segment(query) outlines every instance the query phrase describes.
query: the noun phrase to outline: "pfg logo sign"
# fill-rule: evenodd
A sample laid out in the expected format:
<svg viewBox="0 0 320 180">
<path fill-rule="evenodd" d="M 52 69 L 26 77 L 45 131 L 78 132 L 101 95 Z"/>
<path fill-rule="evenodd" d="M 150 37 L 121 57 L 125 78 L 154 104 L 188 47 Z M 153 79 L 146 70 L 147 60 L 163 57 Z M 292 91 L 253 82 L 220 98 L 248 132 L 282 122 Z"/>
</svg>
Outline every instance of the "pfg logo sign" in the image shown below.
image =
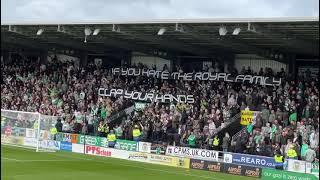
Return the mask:
<svg viewBox="0 0 320 180">
<path fill-rule="evenodd" d="M 86 149 L 85 153 L 88 154 L 100 156 L 110 157 L 112 154 L 112 152 L 105 148 L 94 146 L 92 146 L 86 145 L 85 149 Z"/>
</svg>

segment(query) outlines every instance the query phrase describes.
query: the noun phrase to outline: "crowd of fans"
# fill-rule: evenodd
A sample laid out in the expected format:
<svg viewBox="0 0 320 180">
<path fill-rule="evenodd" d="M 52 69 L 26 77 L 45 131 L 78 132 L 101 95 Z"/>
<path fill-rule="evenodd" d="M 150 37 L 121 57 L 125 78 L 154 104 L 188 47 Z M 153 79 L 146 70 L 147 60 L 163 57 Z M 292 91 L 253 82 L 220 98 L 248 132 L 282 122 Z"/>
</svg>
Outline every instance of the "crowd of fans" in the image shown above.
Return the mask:
<svg viewBox="0 0 320 180">
<path fill-rule="evenodd" d="M 154 78 L 116 76 L 111 73 L 111 69 L 105 69 L 91 62 L 85 67 L 75 67 L 73 63 L 64 63 L 57 61 L 47 64 L 42 64 L 38 61 L 19 60 L 7 64 L 1 64 L 2 68 L 1 99 L 2 109 L 6 109 L 41 113 L 47 115 L 59 117 L 60 131 L 105 136 L 109 131 L 114 130 L 119 138 L 132 139 L 132 129 L 138 126 L 142 132 L 141 140 L 150 142 L 184 146 L 190 146 L 191 136 L 196 138 L 192 147 L 212 149 L 269 156 L 273 156 L 275 151 L 280 151 L 285 155 L 290 148 L 294 148 L 298 154 L 298 158 L 313 161 L 311 157 L 306 157 L 306 151 L 315 151 L 319 158 L 319 83 L 318 79 L 311 78 L 309 74 L 295 81 L 293 77 L 288 77 L 283 70 L 274 74 L 271 69 L 262 69 L 258 72 L 253 72 L 250 67 L 242 69 L 241 74 L 276 76 L 284 78 L 281 86 L 267 87 L 251 84 L 210 81 L 163 80 Z M 134 105 L 133 101 L 128 99 L 99 97 L 97 92 L 100 87 L 107 88 L 116 88 L 144 92 L 156 92 L 160 94 L 193 94 L 195 99 L 193 104 L 180 103 L 176 104 L 148 103 L 145 108 L 126 117 L 118 125 L 110 126 L 110 117 L 123 109 Z M 213 146 L 218 129 L 225 126 L 235 114 L 244 109 L 248 109 L 261 112 L 253 123 L 248 125 L 242 135 L 232 141 L 228 134 L 220 139 L 219 148 Z M 203 71 L 222 72 L 218 64 L 213 67 L 204 67 Z M 184 72 L 182 67 L 175 66 L 174 71 Z M 104 133 L 99 131 L 99 127 L 107 127 Z M 230 69 L 230 73 L 239 73 L 234 69 Z M 135 68 L 143 68 L 143 65 L 139 64 Z M 169 70 L 165 65 L 164 70 Z"/>
</svg>

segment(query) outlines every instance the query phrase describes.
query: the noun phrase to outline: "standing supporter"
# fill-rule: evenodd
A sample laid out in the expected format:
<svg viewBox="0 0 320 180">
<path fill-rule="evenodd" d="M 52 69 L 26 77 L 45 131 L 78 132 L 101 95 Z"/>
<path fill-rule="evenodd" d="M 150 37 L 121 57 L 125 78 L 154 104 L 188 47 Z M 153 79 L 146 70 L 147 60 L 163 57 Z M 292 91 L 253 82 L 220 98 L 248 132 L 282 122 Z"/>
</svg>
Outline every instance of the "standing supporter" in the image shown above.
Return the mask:
<svg viewBox="0 0 320 180">
<path fill-rule="evenodd" d="M 140 141 L 141 136 L 141 132 L 138 125 L 135 125 L 133 131 L 132 129 L 133 140 L 136 141 Z"/>
<path fill-rule="evenodd" d="M 226 131 L 224 138 L 223 139 L 222 146 L 221 146 L 223 150 L 223 152 L 228 152 L 229 145 L 230 141 L 230 136 Z"/>
<path fill-rule="evenodd" d="M 195 148 L 196 146 L 196 136 L 195 136 L 193 131 L 191 131 L 189 136 L 188 137 L 188 145 L 191 147 Z"/>
<path fill-rule="evenodd" d="M 114 135 L 114 131 L 115 130 L 111 129 L 109 134 L 107 136 L 108 143 L 108 147 L 114 148 L 116 142 L 116 138 L 117 140 L 115 133 Z"/>
</svg>

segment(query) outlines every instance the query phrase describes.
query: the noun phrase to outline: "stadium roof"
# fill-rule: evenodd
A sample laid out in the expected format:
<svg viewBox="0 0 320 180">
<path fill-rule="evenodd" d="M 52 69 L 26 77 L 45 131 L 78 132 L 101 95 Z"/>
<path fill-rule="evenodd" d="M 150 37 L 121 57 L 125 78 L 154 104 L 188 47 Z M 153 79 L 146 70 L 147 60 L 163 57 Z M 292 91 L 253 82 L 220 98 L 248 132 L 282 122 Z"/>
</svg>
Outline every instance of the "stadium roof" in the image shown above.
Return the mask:
<svg viewBox="0 0 320 180">
<path fill-rule="evenodd" d="M 53 48 L 58 47 L 81 51 L 85 50 L 91 53 L 105 54 L 112 53 L 116 51 L 137 51 L 147 53 L 153 53 L 156 51 L 178 54 L 196 55 L 210 57 L 217 54 L 228 53 L 249 53 L 258 54 L 266 57 L 273 53 L 306 55 L 315 57 L 319 57 L 319 17 L 312 17 L 310 18 L 269 18 L 247 19 L 178 19 L 134 21 L 90 22 L 46 22 L 48 23 L 40 22 L 20 23 L 16 22 L 1 24 L 1 43 L 3 48 L 19 45 L 34 49 L 53 50 Z M 85 37 L 85 28 L 91 29 L 86 32 L 92 34 Z M 99 29 L 99 31 L 97 35 L 93 35 L 94 30 Z M 226 35 L 223 34 L 227 31 Z"/>
</svg>

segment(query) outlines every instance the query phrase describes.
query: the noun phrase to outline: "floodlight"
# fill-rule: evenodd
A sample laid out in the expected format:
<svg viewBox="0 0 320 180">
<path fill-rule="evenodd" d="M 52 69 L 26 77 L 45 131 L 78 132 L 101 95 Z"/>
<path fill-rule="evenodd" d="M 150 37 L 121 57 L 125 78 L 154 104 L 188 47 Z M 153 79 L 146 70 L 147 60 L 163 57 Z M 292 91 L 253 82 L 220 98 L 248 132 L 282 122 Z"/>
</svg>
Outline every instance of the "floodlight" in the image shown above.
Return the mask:
<svg viewBox="0 0 320 180">
<path fill-rule="evenodd" d="M 39 35 L 41 35 L 42 34 L 44 30 L 43 29 L 39 29 L 36 34 Z"/>
<path fill-rule="evenodd" d="M 95 29 L 93 33 L 94 37 L 96 34 L 97 36 L 100 31 L 100 29 Z"/>
<path fill-rule="evenodd" d="M 221 36 L 225 36 L 226 35 L 228 31 L 227 31 L 226 27 L 220 27 L 219 30 L 219 35 Z"/>
<path fill-rule="evenodd" d="M 232 34 L 233 35 L 237 35 L 241 32 L 241 28 L 235 28 Z"/>
<path fill-rule="evenodd" d="M 118 25 L 114 24 L 113 23 L 112 31 L 115 32 L 120 32 L 120 27 Z"/>
<path fill-rule="evenodd" d="M 166 31 L 166 29 L 164 28 L 162 28 L 158 31 L 158 35 L 163 35 Z"/>
<path fill-rule="evenodd" d="M 283 55 L 281 53 L 279 56 L 279 60 L 280 58 L 282 61 Z"/>
<path fill-rule="evenodd" d="M 85 28 L 84 32 L 86 36 L 92 35 L 91 34 L 92 32 L 90 28 Z"/>
</svg>

